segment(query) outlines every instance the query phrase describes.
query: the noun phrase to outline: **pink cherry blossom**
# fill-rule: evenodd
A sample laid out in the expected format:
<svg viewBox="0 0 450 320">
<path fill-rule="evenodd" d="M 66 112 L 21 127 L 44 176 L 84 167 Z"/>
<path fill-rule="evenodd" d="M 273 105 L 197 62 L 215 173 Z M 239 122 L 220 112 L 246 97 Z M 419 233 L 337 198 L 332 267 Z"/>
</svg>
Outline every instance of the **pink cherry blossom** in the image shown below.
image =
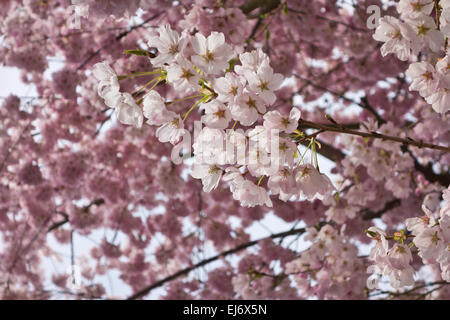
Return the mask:
<svg viewBox="0 0 450 320">
<path fill-rule="evenodd" d="M 409 59 L 411 52 L 412 47 L 411 43 L 411 39 L 414 39 L 413 29 L 407 24 L 402 22 L 394 17 L 387 16 L 379 19 L 379 24 L 373 37 L 376 41 L 385 42 L 381 48 L 381 52 L 383 56 L 393 53 L 397 55 L 400 60 L 405 61 Z"/>
<path fill-rule="evenodd" d="M 329 195 L 334 188 L 332 183 L 326 175 L 322 174 L 315 168 L 309 164 L 305 164 L 307 165 L 302 165 L 296 168 L 296 172 L 295 176 L 297 187 L 301 195 L 302 195 L 309 199 L 320 198 Z"/>
<path fill-rule="evenodd" d="M 321 1 L 109 0 L 105 1 L 7 0 L 0 5 L 1 60 L 4 84 L 0 98 L 0 262 L 0 299 L 212 299 L 231 300 L 254 299 L 276 300 L 323 299 L 449 299 L 450 265 L 449 113 L 450 65 L 446 38 L 450 37 L 450 0 L 352 1 Z M 378 27 L 371 30 L 369 9 L 370 4 L 382 9 Z M 78 13 L 69 5 L 84 6 L 78 30 L 72 27 Z M 15 87 L 17 78 L 26 88 Z"/>
<path fill-rule="evenodd" d="M 298 123 L 299 118 L 300 120 L 301 112 L 296 108 L 292 108 L 288 117 L 282 115 L 277 111 L 270 111 L 264 115 L 264 126 L 268 129 L 277 129 L 282 132 L 291 133 L 297 129 Z"/>
</svg>

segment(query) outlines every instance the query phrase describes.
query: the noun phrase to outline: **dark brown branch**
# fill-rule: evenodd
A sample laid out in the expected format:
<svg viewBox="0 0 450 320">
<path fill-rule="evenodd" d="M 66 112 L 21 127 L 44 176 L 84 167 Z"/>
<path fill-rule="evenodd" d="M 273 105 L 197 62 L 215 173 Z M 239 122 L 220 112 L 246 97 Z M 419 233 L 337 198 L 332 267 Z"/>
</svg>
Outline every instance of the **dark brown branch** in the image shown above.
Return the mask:
<svg viewBox="0 0 450 320">
<path fill-rule="evenodd" d="M 368 101 L 366 97 L 361 98 L 361 102 L 354 101 L 353 99 L 348 98 L 344 95 L 317 84 L 308 79 L 302 77 L 298 75 L 294 74 L 295 77 L 303 81 L 307 84 L 319 90 L 330 93 L 331 94 L 348 102 L 355 104 L 371 113 L 377 120 L 379 124 L 383 124 L 387 122 L 376 112 L 376 111 L 368 102 Z"/>
<path fill-rule="evenodd" d="M 427 180 L 431 182 L 437 182 L 443 186 L 447 187 L 450 183 L 450 173 L 444 173 L 438 174 L 433 171 L 431 163 L 427 166 L 421 165 L 418 161 L 412 154 L 410 150 L 405 146 L 405 151 L 410 153 L 411 156 L 414 160 L 414 165 L 416 170 L 422 173 Z M 335 162 L 342 161 L 346 155 L 340 150 L 336 148 L 331 145 L 316 139 L 316 141 L 320 143 L 321 147 L 316 149 L 317 152 L 323 156 Z M 300 142 L 302 144 L 307 147 L 310 142 L 305 140 Z"/>
<path fill-rule="evenodd" d="M 261 8 L 257 15 L 262 15 L 271 11 L 277 8 L 280 4 L 280 0 L 251 0 L 247 2 L 240 6 L 241 11 L 246 15 L 258 8 Z"/>
<path fill-rule="evenodd" d="M 366 33 L 371 32 L 367 29 L 365 29 L 354 26 L 349 24 L 345 22 L 332 19 L 319 15 L 318 16 L 317 14 L 313 16 L 316 17 L 318 19 L 324 20 L 329 22 L 330 23 L 335 24 L 339 24 L 344 26 L 355 31 Z M 293 12 L 299 14 L 306 15 L 310 14 L 306 12 L 305 11 L 288 8 L 288 12 Z"/>
<path fill-rule="evenodd" d="M 311 128 L 325 131 L 342 133 L 346 134 L 355 135 L 368 138 L 386 140 L 395 142 L 400 143 L 404 145 L 411 145 L 420 148 L 427 148 L 446 152 L 450 152 L 450 147 L 441 146 L 414 140 L 410 138 L 400 138 L 396 136 L 391 136 L 382 134 L 375 132 L 365 132 L 349 129 L 343 127 L 332 125 L 325 125 L 316 123 L 301 119 L 299 122 L 299 128 Z"/>
<path fill-rule="evenodd" d="M 415 169 L 421 172 L 428 181 L 433 182 L 437 182 L 443 186 L 445 186 L 445 187 L 450 185 L 450 175 L 449 173 L 445 174 L 436 174 L 432 168 L 432 163 L 430 163 L 426 166 L 421 165 L 416 159 L 415 159 L 414 163 Z"/>
<path fill-rule="evenodd" d="M 377 211 L 373 211 L 366 209 L 359 211 L 362 215 L 363 220 L 370 220 L 375 218 L 379 218 L 385 213 L 391 210 L 400 206 L 401 204 L 401 200 L 399 199 L 394 199 L 394 200 L 387 202 L 383 208 L 381 210 Z"/>
<path fill-rule="evenodd" d="M 441 8 L 439 4 L 439 0 L 434 0 L 434 5 L 436 20 L 436 25 L 438 30 L 440 30 L 440 18 Z"/>
<path fill-rule="evenodd" d="M 164 13 L 164 11 L 157 13 L 154 15 L 145 20 L 141 23 L 137 25 L 133 26 L 129 29 L 119 34 L 114 40 L 119 41 L 133 31 L 144 26 L 147 23 L 155 19 Z M 94 58 L 100 53 L 103 48 L 100 48 L 93 53 L 77 67 L 76 71 L 78 71 L 82 69 Z"/>
<path fill-rule="evenodd" d="M 437 282 L 426 283 L 412 288 L 403 292 L 380 291 L 367 295 L 370 297 L 386 294 L 390 296 L 396 297 L 412 295 L 416 295 L 423 296 L 423 294 L 421 293 L 415 293 L 417 290 L 432 286 L 438 286 L 439 289 L 443 287 L 443 286 L 450 285 L 450 282 L 444 281 L 435 281 Z M 424 294 L 428 294 L 435 291 L 435 289 L 430 290 L 432 291 L 428 291 Z"/>
<path fill-rule="evenodd" d="M 335 162 L 339 162 L 343 160 L 346 156 L 341 150 L 337 149 L 336 148 L 317 139 L 316 140 L 321 146 L 320 148 L 316 149 L 317 152 L 323 156 Z M 309 143 L 309 141 L 304 140 L 300 142 L 304 146 L 308 147 Z"/>
<path fill-rule="evenodd" d="M 151 291 L 156 288 L 160 287 L 167 283 L 180 277 L 188 274 L 192 271 L 199 268 L 204 266 L 219 259 L 236 253 L 253 246 L 262 241 L 269 239 L 275 239 L 298 234 L 302 234 L 307 230 L 304 228 L 297 228 L 284 232 L 275 234 L 261 239 L 248 242 L 240 245 L 232 249 L 223 252 L 219 254 L 208 259 L 206 259 L 190 267 L 185 268 L 150 285 L 144 288 L 127 298 L 127 300 L 133 300 L 141 298 L 146 295 Z M 325 224 L 320 224 L 319 227 L 320 227 Z"/>
<path fill-rule="evenodd" d="M 48 233 L 56 229 L 57 229 L 63 225 L 69 222 L 69 218 L 68 214 L 67 214 L 63 212 L 56 211 L 56 213 L 62 216 L 63 216 L 63 220 L 54 223 L 48 228 L 47 233 Z"/>
</svg>

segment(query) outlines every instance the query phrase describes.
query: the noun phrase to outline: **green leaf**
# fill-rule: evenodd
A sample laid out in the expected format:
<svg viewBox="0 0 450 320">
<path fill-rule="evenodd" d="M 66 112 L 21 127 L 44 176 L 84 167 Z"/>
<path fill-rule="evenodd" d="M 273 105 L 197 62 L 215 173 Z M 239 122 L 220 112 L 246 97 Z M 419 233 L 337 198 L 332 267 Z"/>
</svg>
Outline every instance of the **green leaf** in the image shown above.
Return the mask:
<svg viewBox="0 0 450 320">
<path fill-rule="evenodd" d="M 367 230 L 365 231 L 369 236 L 373 237 L 377 237 L 377 233 L 372 231 Z"/>
<path fill-rule="evenodd" d="M 227 70 L 225 71 L 227 72 L 231 72 L 236 64 L 239 60 L 236 58 L 234 58 L 229 61 L 229 66 Z"/>
<path fill-rule="evenodd" d="M 124 50 L 124 53 L 129 54 L 131 54 L 141 56 L 150 56 L 150 53 L 148 51 L 140 49 L 135 49 L 131 50 Z"/>
</svg>

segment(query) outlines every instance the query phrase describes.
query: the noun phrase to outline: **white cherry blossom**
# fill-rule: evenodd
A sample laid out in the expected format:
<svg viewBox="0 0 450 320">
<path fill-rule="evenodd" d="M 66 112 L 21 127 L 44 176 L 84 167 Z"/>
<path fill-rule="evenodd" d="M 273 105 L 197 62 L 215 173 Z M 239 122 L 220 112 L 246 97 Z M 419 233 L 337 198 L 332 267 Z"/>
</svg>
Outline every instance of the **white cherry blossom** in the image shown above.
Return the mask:
<svg viewBox="0 0 450 320">
<path fill-rule="evenodd" d="M 229 105 L 232 117 L 234 120 L 239 121 L 241 125 L 245 126 L 249 126 L 254 124 L 258 119 L 260 115 L 266 113 L 266 107 L 265 102 L 261 100 L 257 95 L 246 92 L 239 96 L 235 102 Z"/>
<path fill-rule="evenodd" d="M 192 62 L 205 73 L 215 75 L 219 74 L 228 67 L 228 62 L 232 55 L 232 50 L 230 46 L 225 43 L 225 38 L 223 33 L 216 32 L 212 32 L 207 38 L 200 33 L 196 33 L 191 41 L 192 47 L 196 55 L 191 57 Z"/>
<path fill-rule="evenodd" d="M 265 188 L 258 186 L 252 182 L 244 179 L 242 182 L 238 183 L 234 186 L 233 195 L 233 199 L 240 201 L 240 204 L 244 207 L 252 207 L 261 205 L 265 205 L 272 208 L 272 202 Z"/>
<path fill-rule="evenodd" d="M 191 174 L 194 178 L 202 180 L 203 188 L 203 192 L 209 192 L 216 189 L 220 181 L 223 171 L 221 168 L 215 165 L 195 164 L 194 163 Z"/>
<path fill-rule="evenodd" d="M 199 80 L 199 75 L 191 62 L 184 58 L 178 57 L 175 62 L 166 67 L 167 71 L 167 79 L 168 83 L 172 84 L 178 90 L 186 92 L 196 91 L 200 89 Z"/>
<path fill-rule="evenodd" d="M 168 25 L 163 25 L 158 28 L 159 36 L 153 36 L 149 38 L 148 45 L 150 47 L 157 47 L 158 52 L 156 57 L 150 59 L 154 67 L 161 67 L 166 64 L 170 64 L 179 54 L 183 52 L 187 42 L 185 36 L 181 36 Z"/>
<path fill-rule="evenodd" d="M 148 118 L 146 122 L 150 125 L 160 126 L 177 116 L 173 111 L 168 111 L 163 100 L 158 92 L 153 90 L 147 94 L 144 98 L 143 103 L 143 114 L 145 118 Z"/>
<path fill-rule="evenodd" d="M 229 123 L 231 119 L 231 114 L 228 108 L 222 103 L 216 100 L 207 103 L 202 106 L 206 114 L 201 118 L 202 122 L 206 124 L 209 128 L 223 129 L 227 128 Z"/>
<path fill-rule="evenodd" d="M 172 144 L 176 144 L 180 139 L 183 135 L 185 131 L 183 121 L 179 115 L 175 115 L 168 121 L 156 130 L 156 136 L 160 142 L 169 142 Z"/>
<path fill-rule="evenodd" d="M 141 109 L 136 103 L 132 95 L 128 93 L 122 93 L 120 97 L 116 102 L 115 106 L 117 118 L 121 124 L 132 125 L 137 128 L 141 128 L 143 121 L 143 114 Z"/>
<path fill-rule="evenodd" d="M 330 194 L 334 188 L 332 183 L 329 178 L 325 175 L 320 173 L 316 168 L 309 164 L 301 165 L 296 168 L 296 173 L 295 177 L 298 190 L 301 194 L 305 196 L 308 200 L 312 200 L 316 198 L 321 199 L 325 196 Z"/>
<path fill-rule="evenodd" d="M 257 93 L 262 100 L 269 105 L 271 105 L 275 102 L 276 98 L 274 91 L 279 89 L 284 79 L 283 75 L 276 73 L 274 75 L 273 69 L 269 65 L 263 64 L 258 68 L 256 72 L 247 70 L 244 75 L 248 82 L 251 90 Z"/>
<path fill-rule="evenodd" d="M 381 53 L 383 57 L 391 53 L 395 53 L 400 60 L 405 61 L 409 59 L 411 53 L 412 47 L 411 39 L 414 39 L 414 30 L 406 23 L 405 23 L 394 17 L 386 16 L 379 19 L 379 24 L 373 36 L 376 41 L 384 42 L 381 48 Z"/>
<path fill-rule="evenodd" d="M 95 64 L 92 72 L 96 79 L 99 80 L 98 89 L 98 95 L 104 99 L 108 106 L 114 108 L 111 105 L 115 103 L 119 99 L 120 93 L 120 87 L 117 75 L 113 69 L 109 65 L 106 61 Z"/>
<path fill-rule="evenodd" d="M 227 102 L 232 103 L 236 101 L 240 96 L 243 92 L 245 83 L 241 78 L 234 74 L 230 73 L 226 73 L 224 77 L 221 77 L 216 80 L 212 88 L 219 94 L 217 99 L 223 102 Z"/>
<path fill-rule="evenodd" d="M 438 83 L 435 73 L 435 68 L 429 63 L 424 61 L 410 64 L 409 68 L 406 70 L 405 74 L 412 79 L 412 83 L 410 85 L 410 90 L 420 91 L 419 92 L 422 97 L 428 97 L 434 93 L 437 87 Z"/>
</svg>

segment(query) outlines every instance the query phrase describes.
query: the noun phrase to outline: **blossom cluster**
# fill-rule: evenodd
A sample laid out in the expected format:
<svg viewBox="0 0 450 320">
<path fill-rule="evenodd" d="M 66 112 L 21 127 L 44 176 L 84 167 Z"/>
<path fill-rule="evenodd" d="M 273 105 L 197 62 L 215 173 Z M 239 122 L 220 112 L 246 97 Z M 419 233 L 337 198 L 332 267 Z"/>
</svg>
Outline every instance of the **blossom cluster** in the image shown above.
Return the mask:
<svg viewBox="0 0 450 320">
<path fill-rule="evenodd" d="M 306 229 L 305 241 L 312 242 L 311 246 L 301 254 L 299 258 L 293 260 L 286 265 L 286 272 L 292 276 L 300 289 L 310 294 L 316 295 L 320 299 L 326 298 L 331 299 L 338 297 L 344 297 L 348 299 L 355 299 L 359 298 L 365 283 L 360 281 L 360 279 L 351 275 L 364 273 L 364 262 L 358 259 L 358 250 L 355 245 L 346 241 L 345 232 L 345 227 L 340 230 L 330 225 L 324 225 L 319 230 L 315 227 L 310 227 Z M 309 285 L 312 278 L 317 283 L 313 286 Z"/>
<path fill-rule="evenodd" d="M 406 227 L 414 237 L 413 243 L 418 250 L 418 254 L 422 259 L 425 264 L 439 264 L 441 269 L 441 276 L 443 280 L 450 282 L 450 186 L 442 194 L 443 202 L 439 209 L 438 201 L 436 197 L 429 200 L 426 198 L 422 207 L 425 214 L 423 217 L 410 218 L 405 221 Z"/>
<path fill-rule="evenodd" d="M 396 7 L 401 19 L 390 16 L 382 17 L 373 38 L 384 43 L 380 49 L 383 57 L 390 53 L 395 53 L 399 59 L 404 61 L 409 60 L 421 53 L 431 52 L 437 54 L 445 50 L 446 56 L 428 61 L 419 61 L 411 63 L 405 74 L 412 79 L 409 90 L 417 91 L 432 107 L 437 113 L 444 114 L 450 109 L 450 93 L 449 52 L 446 39 L 450 36 L 450 0 L 440 0 L 439 4 L 442 9 L 440 20 L 436 21 L 430 16 L 434 7 L 434 2 L 426 0 L 400 0 Z"/>
<path fill-rule="evenodd" d="M 202 180 L 204 192 L 209 192 L 217 187 L 221 179 L 228 181 L 234 199 L 239 200 L 242 206 L 251 207 L 258 205 L 272 206 L 270 195 L 277 195 L 284 201 L 303 196 L 311 200 L 329 195 L 333 189 L 331 181 L 312 164 L 301 163 L 296 139 L 303 135 L 297 128 L 301 113 L 296 107 L 292 108 L 289 114 L 285 115 L 276 110 L 268 111 L 277 99 L 274 93 L 282 85 L 283 76 L 274 72 L 270 65 L 269 57 L 260 49 L 241 53 L 236 58 L 236 49 L 226 43 L 224 34 L 215 31 L 206 37 L 198 32 L 192 36 L 186 32 L 180 34 L 167 25 L 158 28 L 159 35 L 150 38 L 147 45 L 156 52 L 150 60 L 158 75 L 153 81 L 157 83 L 137 103 L 132 94 L 120 91 L 119 78 L 106 62 L 98 63 L 92 73 L 99 80 L 98 93 L 109 107 L 114 108 L 119 122 L 140 128 L 145 117 L 147 124 L 158 127 L 156 134 L 160 142 L 170 142 L 176 151 L 183 152 L 186 137 L 189 133 L 183 122 L 194 108 L 199 107 L 202 112 L 201 122 L 205 125 L 198 134 L 193 145 L 194 152 L 193 177 Z M 183 117 L 170 109 L 170 105 L 154 88 L 159 81 L 165 81 L 181 94 L 197 94 L 179 100 L 201 97 Z M 268 177 L 267 186 L 270 193 L 260 184 Z M 250 127 L 245 134 L 242 128 Z"/>
<path fill-rule="evenodd" d="M 443 202 L 441 206 L 439 197 L 433 196 L 426 197 L 422 206 L 425 216 L 409 218 L 405 221 L 406 228 L 410 233 L 406 234 L 404 230 L 394 233 L 394 236 L 389 237 L 384 231 L 376 227 L 369 228 L 367 232 L 370 237 L 376 240 L 376 245 L 372 248 L 369 258 L 375 263 L 368 268 L 368 272 L 374 274 L 368 280 L 367 284 L 369 289 L 376 288 L 379 280 L 378 275 L 382 275 L 389 276 L 390 284 L 395 288 L 413 285 L 415 271 L 411 265 L 413 260 L 413 256 L 411 248 L 416 248 L 420 257 L 425 265 L 429 265 L 440 264 L 442 280 L 450 281 L 450 187 L 443 191 Z M 389 244 L 389 240 L 395 240 L 396 242 L 391 248 Z M 407 238 L 414 238 L 410 244 L 406 244 Z"/>
</svg>

